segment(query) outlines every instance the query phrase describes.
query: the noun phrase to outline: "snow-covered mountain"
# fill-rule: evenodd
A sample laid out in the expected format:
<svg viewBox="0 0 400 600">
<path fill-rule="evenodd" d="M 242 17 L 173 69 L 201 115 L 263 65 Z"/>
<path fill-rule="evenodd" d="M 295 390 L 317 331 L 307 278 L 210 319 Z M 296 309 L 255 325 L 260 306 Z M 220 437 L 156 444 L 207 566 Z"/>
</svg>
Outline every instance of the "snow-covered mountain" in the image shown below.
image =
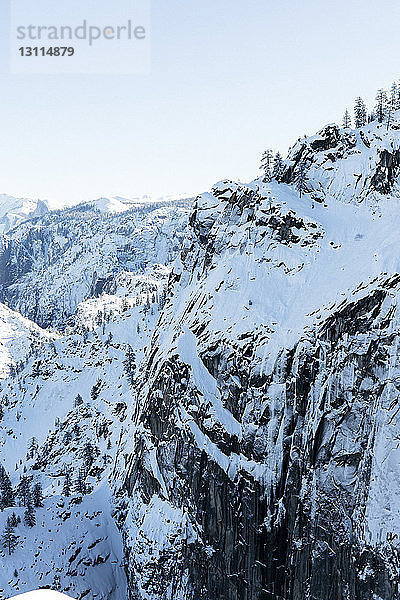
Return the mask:
<svg viewBox="0 0 400 600">
<path fill-rule="evenodd" d="M 4 194 L 0 194 L 0 234 L 4 234 L 24 221 L 46 214 L 49 210 L 46 202 L 41 200 L 34 200 L 23 198 L 17 198 Z"/>
<path fill-rule="evenodd" d="M 124 212 L 131 209 L 137 208 L 138 205 L 142 205 L 146 204 L 146 200 L 142 199 L 132 200 L 117 196 L 109 198 L 105 197 L 98 198 L 84 204 L 92 207 L 102 212 L 109 213 L 119 213 Z"/>
<path fill-rule="evenodd" d="M 189 201 L 167 202 L 139 204 L 127 211 L 103 211 L 90 203 L 48 213 L 41 217 L 27 222 L 12 231 L 0 241 L 0 300 L 42 326 L 63 328 L 67 322 L 72 321 L 79 303 L 117 286 L 116 279 L 124 271 L 128 273 L 143 273 L 159 264 L 169 265 L 179 251 L 187 223 L 189 207 Z"/>
<path fill-rule="evenodd" d="M 355 132 L 330 125 L 314 137 L 301 139 L 290 151 L 278 181 L 245 185 L 225 180 L 196 200 L 185 245 L 171 277 L 167 301 L 136 384 L 132 430 L 124 434 L 118 472 L 125 494 L 123 535 L 128 553 L 130 590 L 139 598 L 275 599 L 326 598 L 398 598 L 400 498 L 398 391 L 398 313 L 400 275 L 399 132 L 397 119 L 390 129 L 374 122 Z M 298 190 L 299 170 L 303 170 L 301 198 Z"/>
<path fill-rule="evenodd" d="M 0 339 L 7 348 L 18 337 L 18 354 L 4 353 L 0 399 L 2 418 L 0 422 L 0 530 L 16 536 L 11 551 L 2 540 L 0 587 L 6 596 L 38 587 L 52 587 L 78 598 L 150 600 L 398 600 L 400 576 L 399 357 L 400 251 L 400 112 L 388 123 L 373 122 L 355 130 L 329 125 L 314 136 L 297 140 L 275 179 L 240 183 L 223 180 L 193 202 L 148 203 L 123 212 L 89 204 L 47 214 L 19 225 L 2 238 L 0 255 L 1 299 L 12 308 L 0 307 L 5 329 Z"/>
</svg>

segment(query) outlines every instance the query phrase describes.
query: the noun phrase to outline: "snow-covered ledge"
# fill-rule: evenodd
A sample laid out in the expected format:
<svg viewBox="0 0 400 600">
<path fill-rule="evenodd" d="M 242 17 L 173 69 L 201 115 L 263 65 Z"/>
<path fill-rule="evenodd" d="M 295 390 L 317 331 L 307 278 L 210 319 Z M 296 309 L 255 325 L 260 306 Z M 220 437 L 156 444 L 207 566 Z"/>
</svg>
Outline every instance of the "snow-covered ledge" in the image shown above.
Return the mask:
<svg viewBox="0 0 400 600">
<path fill-rule="evenodd" d="M 47 589 L 41 589 L 17 595 L 11 598 L 16 598 L 19 600 L 70 600 L 70 597 L 65 594 L 59 593 L 59 592 Z"/>
</svg>

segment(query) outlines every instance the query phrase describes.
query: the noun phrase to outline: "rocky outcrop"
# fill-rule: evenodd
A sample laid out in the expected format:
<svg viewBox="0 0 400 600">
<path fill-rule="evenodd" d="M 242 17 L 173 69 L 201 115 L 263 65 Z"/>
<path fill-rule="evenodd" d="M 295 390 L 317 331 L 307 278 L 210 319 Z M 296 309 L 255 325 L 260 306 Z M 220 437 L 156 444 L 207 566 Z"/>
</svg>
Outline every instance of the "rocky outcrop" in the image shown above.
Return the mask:
<svg viewBox="0 0 400 600">
<path fill-rule="evenodd" d="M 400 480 L 392 475 L 392 465 L 397 461 L 398 412 L 399 332 L 397 317 L 400 277 L 396 272 L 357 279 L 361 267 L 325 231 L 327 205 L 312 206 L 303 213 L 295 192 L 282 184 L 244 186 L 225 181 L 197 199 L 190 220 L 191 230 L 171 278 L 167 302 L 151 343 L 143 373 L 138 376 L 131 429 L 125 432 L 117 469 L 118 521 L 125 540 L 127 572 L 132 599 L 178 598 L 196 600 L 302 600 L 307 597 L 322 600 L 397 600 L 400 575 L 396 497 L 400 490 Z M 381 242 L 372 211 L 342 206 L 343 215 L 335 230 L 342 240 L 370 217 L 371 229 L 364 248 Z M 332 133 L 328 148 L 336 147 L 337 137 Z M 336 204 L 332 214 L 340 214 Z"/>
<path fill-rule="evenodd" d="M 398 149 L 390 153 L 388 150 L 383 150 L 380 155 L 376 171 L 371 181 L 371 187 L 382 194 L 386 194 L 391 192 L 395 179 L 399 175 L 400 159 L 400 150 Z"/>
</svg>

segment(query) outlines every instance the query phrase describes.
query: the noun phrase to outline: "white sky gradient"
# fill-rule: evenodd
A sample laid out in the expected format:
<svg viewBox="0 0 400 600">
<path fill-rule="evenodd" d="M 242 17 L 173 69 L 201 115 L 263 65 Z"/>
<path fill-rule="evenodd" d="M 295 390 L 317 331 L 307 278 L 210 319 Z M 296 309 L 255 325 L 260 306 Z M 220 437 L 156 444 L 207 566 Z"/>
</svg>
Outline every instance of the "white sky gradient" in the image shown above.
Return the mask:
<svg viewBox="0 0 400 600">
<path fill-rule="evenodd" d="M 370 104 L 378 87 L 387 87 L 400 76 L 398 61 L 400 46 L 400 3 L 396 0 L 274 0 L 202 0 L 198 2 L 183 0 L 152 0 L 152 70 L 148 75 L 10 75 L 6 73 L 7 4 L 6 0 L 0 4 L 1 37 L 0 80 L 0 193 L 46 199 L 61 204 L 114 195 L 132 197 L 144 195 L 197 194 L 223 178 L 250 180 L 256 176 L 260 152 L 267 146 L 285 152 L 300 134 L 313 133 L 325 123 L 340 120 L 346 107 L 352 108 L 354 98 L 360 94 Z"/>
</svg>

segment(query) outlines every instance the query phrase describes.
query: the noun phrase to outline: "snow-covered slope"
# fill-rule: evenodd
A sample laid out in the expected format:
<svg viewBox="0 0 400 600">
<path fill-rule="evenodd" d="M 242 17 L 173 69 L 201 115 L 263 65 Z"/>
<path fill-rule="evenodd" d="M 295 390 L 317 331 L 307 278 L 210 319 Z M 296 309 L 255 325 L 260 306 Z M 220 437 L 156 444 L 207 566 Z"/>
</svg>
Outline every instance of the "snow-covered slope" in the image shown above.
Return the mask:
<svg viewBox="0 0 400 600">
<path fill-rule="evenodd" d="M 4 194 L 0 194 L 0 234 L 4 234 L 21 223 L 29 219 L 42 216 L 48 212 L 48 207 L 45 201 L 22 198 L 17 198 Z"/>
<path fill-rule="evenodd" d="M 0 587 L 5 596 L 47 585 L 78 598 L 150 600 L 398 600 L 400 579 L 399 356 L 400 252 L 400 114 L 396 114 L 389 125 L 374 122 L 354 131 L 330 125 L 314 136 L 296 141 L 276 180 L 239 183 L 223 180 L 188 206 L 188 202 L 152 203 L 121 212 L 108 202 L 54 212 L 19 226 L 3 238 L 0 256 L 1 298 L 37 323 L 59 329 L 51 336 L 4 306 L 4 378 L 0 385 L 0 499 L 0 532 L 14 512 L 18 539 L 11 555 L 3 548 Z M 20 481 L 43 486 L 43 506 L 35 506 L 36 525 L 24 522 L 26 509 Z M 15 502 L 3 500 L 8 482 L 21 492 Z M 22 357 L 12 357 L 10 349 L 19 335 Z M 18 364 L 9 371 L 6 366 L 13 359 Z"/>
<path fill-rule="evenodd" d="M 84 333 L 55 338 L 37 345 L 23 363 L 19 365 L 12 377 L 4 380 L 0 388 L 0 404 L 2 411 L 0 426 L 0 461 L 16 491 L 23 476 L 29 479 L 31 491 L 38 482 L 43 488 L 43 506 L 35 508 L 36 525 L 30 527 L 23 522 L 26 507 L 22 506 L 20 496 L 0 513 L 0 532 L 4 531 L 7 520 L 13 513 L 23 521 L 15 528 L 19 543 L 11 554 L 1 548 L 2 573 L 0 577 L 0 587 L 6 597 L 22 591 L 45 587 L 61 590 L 75 598 L 123 599 L 127 597 L 123 543 L 114 518 L 115 509 L 109 482 L 115 467 L 115 458 L 121 433 L 126 424 L 127 408 L 131 401 L 130 373 L 136 360 L 139 365 L 143 359 L 143 350 L 155 326 L 159 311 L 158 300 L 135 294 L 126 294 L 124 305 L 107 314 L 98 310 L 94 330 L 90 314 L 82 306 L 81 323 L 87 318 Z M 137 282 L 139 292 L 149 283 L 144 276 L 144 281 Z M 67 476 L 70 481 L 68 493 L 65 487 Z M 101 308 L 101 299 L 97 299 L 97 309 Z M 103 307 L 108 305 L 105 296 Z"/>
<path fill-rule="evenodd" d="M 23 594 L 17 594 L 18 600 L 68 600 L 69 596 L 52 590 L 44 589 L 41 589 Z"/>
<path fill-rule="evenodd" d="M 16 365 L 24 361 L 28 354 L 36 346 L 40 345 L 41 341 L 49 339 L 49 335 L 27 319 L 22 317 L 19 313 L 14 312 L 4 305 L 0 304 L 0 379 L 4 378 Z"/>
</svg>

